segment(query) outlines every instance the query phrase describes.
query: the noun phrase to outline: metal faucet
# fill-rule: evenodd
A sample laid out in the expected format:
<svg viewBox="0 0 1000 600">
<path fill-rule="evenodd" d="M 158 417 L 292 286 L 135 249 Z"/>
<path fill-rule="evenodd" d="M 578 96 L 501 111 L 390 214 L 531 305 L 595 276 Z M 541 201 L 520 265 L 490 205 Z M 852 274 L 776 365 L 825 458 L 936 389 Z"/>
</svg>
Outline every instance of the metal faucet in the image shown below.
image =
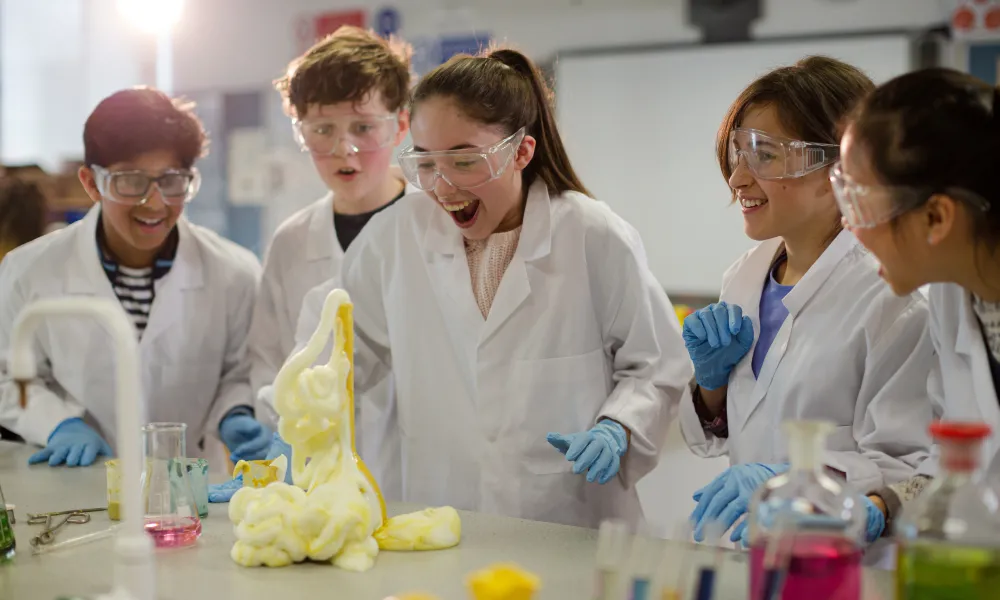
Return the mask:
<svg viewBox="0 0 1000 600">
<path fill-rule="evenodd" d="M 66 297 L 38 300 L 26 306 L 17 317 L 12 332 L 8 363 L 9 376 L 19 384 L 21 407 L 27 404 L 27 384 L 37 376 L 36 363 L 32 335 L 44 318 L 54 316 L 88 316 L 98 319 L 113 336 L 116 361 L 116 414 L 117 448 L 122 470 L 122 517 L 121 530 L 115 537 L 114 589 L 107 595 L 100 596 L 98 600 L 153 600 L 155 595 L 154 545 L 144 528 L 140 479 L 142 450 L 140 434 L 144 422 L 139 369 L 138 348 L 133 327 L 117 303 L 108 299 L 84 297 Z"/>
</svg>

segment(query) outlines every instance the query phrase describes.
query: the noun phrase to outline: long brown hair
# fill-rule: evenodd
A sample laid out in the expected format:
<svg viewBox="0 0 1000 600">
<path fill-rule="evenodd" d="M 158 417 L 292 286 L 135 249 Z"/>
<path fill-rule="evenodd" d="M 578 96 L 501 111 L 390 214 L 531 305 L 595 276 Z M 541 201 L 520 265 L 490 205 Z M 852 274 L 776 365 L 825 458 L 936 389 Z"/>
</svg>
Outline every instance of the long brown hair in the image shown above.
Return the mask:
<svg viewBox="0 0 1000 600">
<path fill-rule="evenodd" d="M 551 104 L 553 95 L 538 67 L 522 53 L 512 49 L 494 48 L 478 56 L 459 55 L 433 70 L 423 77 L 412 94 L 411 112 L 415 115 L 421 102 L 433 97 L 443 96 L 454 101 L 469 118 L 490 126 L 499 126 L 509 135 L 524 127 L 527 134 L 535 138 L 536 146 L 533 159 L 523 172 L 524 182 L 527 188 L 538 178 L 545 182 L 551 194 L 573 191 L 591 196 L 574 171 L 557 128 Z"/>
</svg>

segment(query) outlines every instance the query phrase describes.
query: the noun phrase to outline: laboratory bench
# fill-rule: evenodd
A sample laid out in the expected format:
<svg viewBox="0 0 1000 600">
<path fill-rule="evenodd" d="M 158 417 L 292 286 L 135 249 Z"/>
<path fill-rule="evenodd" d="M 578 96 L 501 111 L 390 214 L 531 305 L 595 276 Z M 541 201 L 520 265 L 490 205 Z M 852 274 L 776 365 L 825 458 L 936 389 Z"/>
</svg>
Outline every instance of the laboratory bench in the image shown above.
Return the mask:
<svg viewBox="0 0 1000 600">
<path fill-rule="evenodd" d="M 470 597 L 464 583 L 469 573 L 500 562 L 514 562 L 542 579 L 536 600 L 572 600 L 592 598 L 593 568 L 596 558 L 597 532 L 587 529 L 462 511 L 462 542 L 458 547 L 444 551 L 413 553 L 381 552 L 374 568 L 365 573 L 346 572 L 326 563 L 309 563 L 280 568 L 246 568 L 236 565 L 228 556 L 235 539 L 225 504 L 212 504 L 197 546 L 185 549 L 156 551 L 157 597 L 162 600 L 192 600 L 314 598 L 345 600 L 382 600 L 390 595 L 418 591 L 434 594 L 442 600 L 464 600 Z M 27 466 L 32 447 L 0 441 L 0 484 L 8 504 L 15 504 L 17 555 L 10 564 L 0 565 L 0 599 L 51 600 L 64 596 L 88 597 L 109 591 L 113 580 L 112 538 L 106 538 L 84 545 L 33 556 L 29 541 L 42 527 L 27 525 L 27 514 L 106 506 L 106 476 L 103 460 L 85 468 Z M 717 600 L 742 600 L 748 596 L 746 553 L 726 550 L 723 556 Z M 665 564 L 674 571 L 684 567 L 690 587 L 695 584 L 697 569 L 713 561 L 713 548 L 677 542 L 664 542 Z M 893 596 L 892 574 L 884 571 L 864 571 L 865 600 L 890 600 Z M 111 526 L 106 512 L 96 512 L 88 524 L 70 525 L 59 532 L 56 542 Z M 389 504 L 390 516 L 424 508 L 415 506 Z"/>
</svg>

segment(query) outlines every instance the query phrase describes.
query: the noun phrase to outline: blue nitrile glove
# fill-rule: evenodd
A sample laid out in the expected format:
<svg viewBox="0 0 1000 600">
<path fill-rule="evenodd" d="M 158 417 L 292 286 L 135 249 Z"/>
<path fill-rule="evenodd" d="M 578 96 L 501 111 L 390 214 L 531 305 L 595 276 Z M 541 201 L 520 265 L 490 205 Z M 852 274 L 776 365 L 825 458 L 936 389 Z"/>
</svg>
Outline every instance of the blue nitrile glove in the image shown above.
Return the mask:
<svg viewBox="0 0 1000 600">
<path fill-rule="evenodd" d="M 874 503 L 871 499 L 865 496 L 864 501 L 867 514 L 866 537 L 866 542 L 870 544 L 878 540 L 884 532 L 886 525 L 885 515 Z"/>
<path fill-rule="evenodd" d="M 113 451 L 103 438 L 80 418 L 71 418 L 63 421 L 51 433 L 46 447 L 29 458 L 28 464 L 36 464 L 47 460 L 50 466 L 57 466 L 64 463 L 69 467 L 86 466 L 93 464 L 98 455 L 113 456 Z"/>
<path fill-rule="evenodd" d="M 848 523 L 844 520 L 827 515 L 819 514 L 797 514 L 791 515 L 787 512 L 783 513 L 792 517 L 791 523 L 799 533 L 807 530 L 842 531 L 846 530 Z M 743 548 L 749 548 L 749 514 L 734 529 L 729 539 L 733 542 L 739 542 Z M 768 526 L 773 525 L 773 511 L 771 515 L 765 514 L 757 517 Z"/>
<path fill-rule="evenodd" d="M 241 460 L 260 460 L 265 457 L 272 440 L 272 434 L 270 430 L 259 422 L 251 415 L 240 412 L 228 414 L 221 422 L 219 428 L 220 437 L 231 453 L 230 459 L 234 462 Z"/>
<path fill-rule="evenodd" d="M 282 455 L 286 456 L 287 462 L 287 468 L 284 479 L 285 483 L 290 485 L 293 483 L 292 478 L 292 448 L 280 437 L 279 433 L 275 432 L 272 437 L 271 445 L 267 453 L 265 460 L 273 460 Z"/>
<path fill-rule="evenodd" d="M 567 460 L 574 461 L 573 472 L 577 474 L 587 471 L 587 481 L 604 484 L 611 480 L 619 471 L 621 458 L 626 452 L 628 445 L 626 432 L 623 426 L 616 422 L 604 419 L 588 431 L 566 435 L 555 433 L 549 433 L 546 438 L 549 443 L 566 456 Z"/>
<path fill-rule="evenodd" d="M 719 520 L 724 526 L 723 531 L 729 530 L 748 509 L 751 497 L 758 487 L 769 479 L 788 470 L 789 464 L 778 464 L 766 465 L 758 462 L 731 466 L 706 486 L 695 492 L 693 499 L 698 503 L 690 518 L 694 528 L 694 539 L 699 542 L 704 541 L 704 525 Z M 732 542 L 739 538 L 732 537 Z"/>
<path fill-rule="evenodd" d="M 221 484 L 210 484 L 208 487 L 208 501 L 211 503 L 228 503 L 236 492 L 243 487 L 242 473 L 234 478 Z"/>
<path fill-rule="evenodd" d="M 696 382 L 702 387 L 709 390 L 718 389 L 728 384 L 730 372 L 733 368 L 749 351 L 754 338 L 753 326 L 749 317 L 743 316 L 741 306 L 720 302 L 700 309 L 685 318 L 683 326 L 683 338 L 691 359 L 694 364 Z"/>
</svg>

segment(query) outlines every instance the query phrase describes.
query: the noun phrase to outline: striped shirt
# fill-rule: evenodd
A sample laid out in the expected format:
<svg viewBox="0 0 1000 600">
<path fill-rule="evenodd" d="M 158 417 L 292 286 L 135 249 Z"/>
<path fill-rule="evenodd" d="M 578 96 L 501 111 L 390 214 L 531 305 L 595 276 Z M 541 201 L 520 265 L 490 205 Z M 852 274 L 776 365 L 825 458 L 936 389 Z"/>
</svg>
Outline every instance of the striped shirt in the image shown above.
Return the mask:
<svg viewBox="0 0 1000 600">
<path fill-rule="evenodd" d="M 107 248 L 104 239 L 103 227 L 100 223 L 97 228 L 97 241 L 103 267 L 113 289 L 123 308 L 133 324 L 140 340 L 149 320 L 151 309 L 155 296 L 155 283 L 170 271 L 176 254 L 178 234 L 175 228 L 155 260 L 153 266 L 141 268 L 121 266 Z"/>
</svg>

